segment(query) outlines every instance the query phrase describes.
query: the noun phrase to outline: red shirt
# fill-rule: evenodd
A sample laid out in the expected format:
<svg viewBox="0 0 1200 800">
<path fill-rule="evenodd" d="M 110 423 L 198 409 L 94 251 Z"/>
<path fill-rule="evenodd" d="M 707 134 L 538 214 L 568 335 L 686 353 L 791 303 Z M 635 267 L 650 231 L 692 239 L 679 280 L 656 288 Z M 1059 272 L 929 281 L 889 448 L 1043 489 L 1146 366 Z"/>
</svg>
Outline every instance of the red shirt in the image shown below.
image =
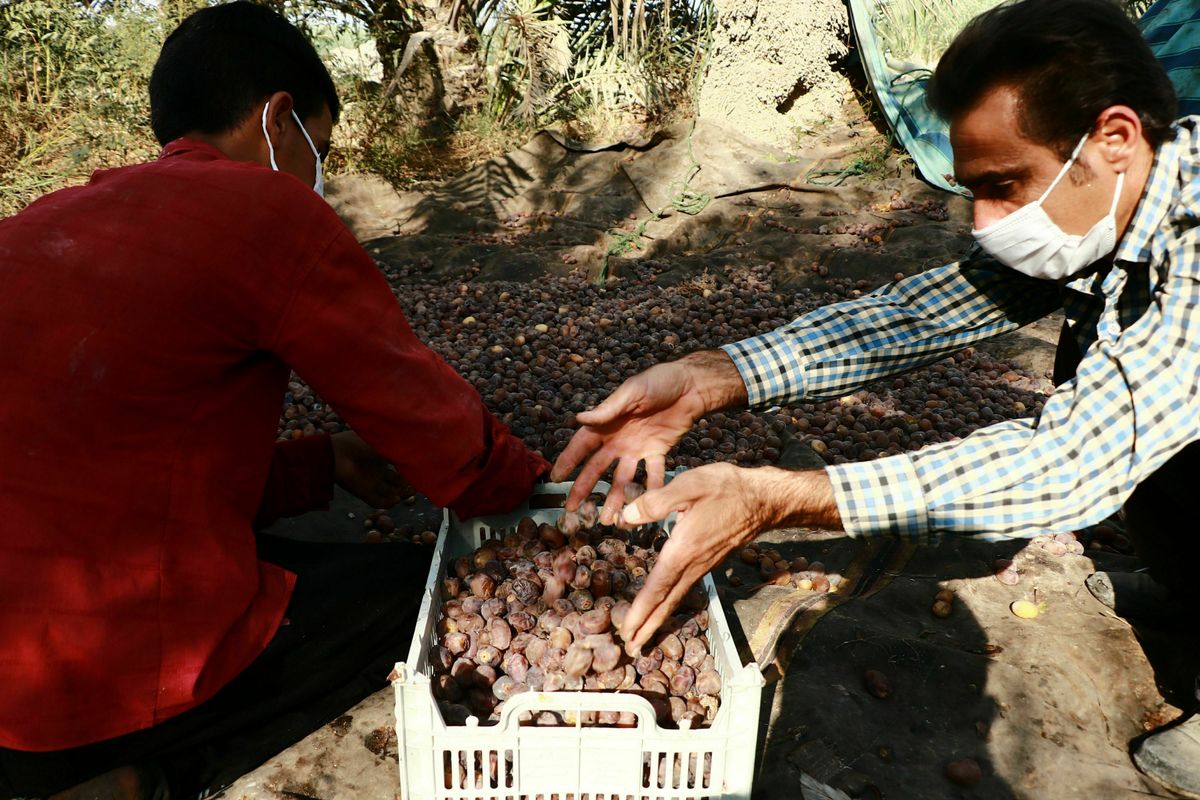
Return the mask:
<svg viewBox="0 0 1200 800">
<path fill-rule="evenodd" d="M 152 726 L 207 699 L 249 664 L 271 639 L 288 603 L 293 575 L 256 559 L 252 527 L 271 471 L 277 420 L 292 367 L 418 490 L 464 517 L 513 507 L 548 466 L 487 412 L 475 390 L 414 336 L 384 277 L 327 204 L 295 177 L 225 157 L 212 146 L 181 139 L 168 145 L 157 162 L 96 173 L 89 185 L 52 193 L 0 224 L 0 734 L 0 747 L 28 750 L 65 749 Z"/>
</svg>

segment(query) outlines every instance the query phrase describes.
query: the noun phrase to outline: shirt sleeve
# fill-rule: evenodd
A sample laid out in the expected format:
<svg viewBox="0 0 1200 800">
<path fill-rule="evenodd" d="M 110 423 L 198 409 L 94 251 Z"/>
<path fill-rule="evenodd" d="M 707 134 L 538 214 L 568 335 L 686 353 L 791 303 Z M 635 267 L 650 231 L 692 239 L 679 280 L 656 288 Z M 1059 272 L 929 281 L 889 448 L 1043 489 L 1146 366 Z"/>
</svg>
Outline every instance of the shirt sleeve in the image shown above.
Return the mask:
<svg viewBox="0 0 1200 800">
<path fill-rule="evenodd" d="M 1200 237 L 1194 227 L 1177 238 L 1166 254 L 1153 300 L 1141 318 L 1121 331 L 1113 309 L 1099 322 L 1097 342 L 1086 353 L 1073 380 L 1060 386 L 1045 404 L 1039 419 L 1010 421 L 980 429 L 967 438 L 878 461 L 839 465 L 828 469 L 847 531 L 852 534 L 896 533 L 935 539 L 943 532 L 973 533 L 984 539 L 1025 537 L 1046 531 L 1070 531 L 1098 521 L 1117 510 L 1140 482 L 1200 435 Z"/>
<path fill-rule="evenodd" d="M 461 518 L 509 510 L 527 497 L 534 484 L 550 467 L 543 457 L 531 451 L 488 411 L 475 389 L 438 356 L 416 338 L 382 273 L 344 227 L 299 281 L 268 347 L 313 386 L 370 446 L 390 461 L 411 485 L 440 506 L 450 507 Z"/>
<path fill-rule="evenodd" d="M 1028 277 L 1004 267 L 977 250 L 962 261 L 926 271 L 889 284 L 859 298 L 818 308 L 771 332 L 723 346 L 743 377 L 752 409 L 803 400 L 835 398 L 872 381 L 937 361 L 974 343 L 1017 328 L 1042 317 L 1062 304 L 1058 285 Z"/>
<path fill-rule="evenodd" d="M 263 528 L 280 518 L 327 508 L 333 496 L 334 472 L 334 457 L 330 435 L 318 434 L 300 439 L 275 442 L 268 478 L 254 523 L 255 530 Z"/>
</svg>

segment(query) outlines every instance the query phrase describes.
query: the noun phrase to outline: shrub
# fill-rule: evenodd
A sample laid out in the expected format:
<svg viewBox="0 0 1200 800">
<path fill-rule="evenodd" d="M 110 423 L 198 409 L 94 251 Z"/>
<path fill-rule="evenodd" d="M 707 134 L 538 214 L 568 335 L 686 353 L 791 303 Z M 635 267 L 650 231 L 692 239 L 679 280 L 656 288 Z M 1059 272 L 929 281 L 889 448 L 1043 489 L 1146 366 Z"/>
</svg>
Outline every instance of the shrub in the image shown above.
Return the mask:
<svg viewBox="0 0 1200 800">
<path fill-rule="evenodd" d="M 160 17 L 139 5 L 113 2 L 103 14 L 66 0 L 24 0 L 0 8 L 0 215 L 13 213 L 41 194 L 66 184 L 82 182 L 95 169 L 153 157 L 158 149 L 148 125 L 147 80 L 162 37 Z"/>
</svg>

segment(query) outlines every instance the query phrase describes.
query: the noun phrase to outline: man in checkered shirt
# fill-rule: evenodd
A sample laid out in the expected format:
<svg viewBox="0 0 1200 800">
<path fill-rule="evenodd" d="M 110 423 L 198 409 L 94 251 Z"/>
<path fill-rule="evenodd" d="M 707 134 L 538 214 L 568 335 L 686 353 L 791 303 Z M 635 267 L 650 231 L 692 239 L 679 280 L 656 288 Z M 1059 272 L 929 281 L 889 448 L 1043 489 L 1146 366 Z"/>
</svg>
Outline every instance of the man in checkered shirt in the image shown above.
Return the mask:
<svg viewBox="0 0 1200 800">
<path fill-rule="evenodd" d="M 982 14 L 951 44 L 929 84 L 930 104 L 950 122 L 957 180 L 973 192 L 976 248 L 961 261 L 889 284 L 865 296 L 815 310 L 772 332 L 654 367 L 628 381 L 581 420 L 582 426 L 555 465 L 554 480 L 584 464 L 567 505 L 572 509 L 615 461 L 613 488 L 601 518 L 640 524 L 685 511 L 622 628 L 632 649 L 645 643 L 691 585 L 729 553 L 765 530 L 793 525 L 845 530 L 851 536 L 895 535 L 927 543 L 948 532 L 998 539 L 1080 529 L 1125 508 L 1129 535 L 1153 575 L 1095 575 L 1088 588 L 1120 612 L 1166 598 L 1170 610 L 1197 605 L 1197 588 L 1187 575 L 1200 560 L 1200 543 L 1188 491 L 1200 473 L 1200 381 L 1200 118 L 1175 119 L 1177 104 L 1172 86 L 1132 22 L 1110 0 L 1023 0 Z M 1006 420 L 958 440 L 902 455 L 808 471 L 712 464 L 682 474 L 662 489 L 664 458 L 672 446 L 706 413 L 738 406 L 757 408 L 838 397 L 869 382 L 936 361 L 983 339 L 1017 329 L 1061 306 L 1067 319 L 1057 365 L 1063 379 L 1037 419 Z M 1133 757 L 1143 771 L 1187 797 L 1200 797 L 1200 715 L 1143 741 Z M 623 488 L 644 460 L 651 490 L 622 510 Z"/>
</svg>

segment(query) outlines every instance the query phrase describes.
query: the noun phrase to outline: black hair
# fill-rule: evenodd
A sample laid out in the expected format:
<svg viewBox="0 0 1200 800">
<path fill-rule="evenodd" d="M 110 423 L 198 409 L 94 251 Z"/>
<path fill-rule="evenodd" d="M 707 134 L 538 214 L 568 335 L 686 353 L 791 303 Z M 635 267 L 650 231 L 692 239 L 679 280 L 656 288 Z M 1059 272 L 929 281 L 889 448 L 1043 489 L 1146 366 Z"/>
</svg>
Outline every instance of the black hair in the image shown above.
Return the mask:
<svg viewBox="0 0 1200 800">
<path fill-rule="evenodd" d="M 930 107 L 947 120 L 969 110 L 991 90 L 1002 85 L 1012 86 L 1019 96 L 1021 132 L 1031 140 L 1055 149 L 1065 160 L 1083 135 L 1089 132 L 1102 110 L 1114 105 L 1127 105 L 1139 114 L 1145 139 L 1156 148 L 1166 137 L 1179 108 L 1173 86 L 1134 23 L 1113 0 L 1015 0 L 980 14 L 963 29 L 941 58 L 926 91 Z"/>
<path fill-rule="evenodd" d="M 213 134 L 229 131 L 244 120 L 264 97 L 280 90 L 291 94 L 296 112 L 303 120 L 319 112 L 326 104 L 335 123 L 339 114 L 339 101 L 334 83 L 315 49 L 300 31 L 275 11 L 243 0 L 203 9 L 191 14 L 166 39 L 150 79 L 151 128 L 161 145 L 192 131 Z"/>
</svg>

